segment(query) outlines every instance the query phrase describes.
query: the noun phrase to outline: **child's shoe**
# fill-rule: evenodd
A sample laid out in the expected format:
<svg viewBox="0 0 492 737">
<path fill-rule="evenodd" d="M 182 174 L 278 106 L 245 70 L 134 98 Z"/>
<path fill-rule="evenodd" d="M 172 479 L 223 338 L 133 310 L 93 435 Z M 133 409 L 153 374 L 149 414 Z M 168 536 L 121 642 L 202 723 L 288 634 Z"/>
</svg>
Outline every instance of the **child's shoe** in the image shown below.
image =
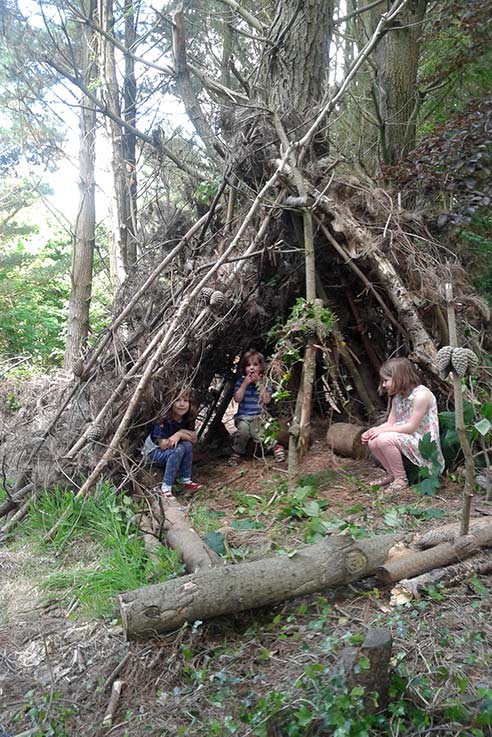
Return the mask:
<svg viewBox="0 0 492 737">
<path fill-rule="evenodd" d="M 172 488 L 167 487 L 165 486 L 161 486 L 159 491 L 159 495 L 165 499 L 173 499 L 174 497 L 173 493 L 172 492 Z"/>
<path fill-rule="evenodd" d="M 241 461 L 242 457 L 239 453 L 233 452 L 229 459 L 228 460 L 227 465 L 231 467 L 233 467 L 238 466 Z"/>
<path fill-rule="evenodd" d="M 194 492 L 196 492 L 203 488 L 203 485 L 199 484 L 196 483 L 190 480 L 191 481 L 185 482 L 183 484 L 183 491 Z"/>
<path fill-rule="evenodd" d="M 281 463 L 285 461 L 286 459 L 286 454 L 284 449 L 282 445 L 278 444 L 274 447 L 273 452 L 274 458 L 277 463 Z"/>
</svg>

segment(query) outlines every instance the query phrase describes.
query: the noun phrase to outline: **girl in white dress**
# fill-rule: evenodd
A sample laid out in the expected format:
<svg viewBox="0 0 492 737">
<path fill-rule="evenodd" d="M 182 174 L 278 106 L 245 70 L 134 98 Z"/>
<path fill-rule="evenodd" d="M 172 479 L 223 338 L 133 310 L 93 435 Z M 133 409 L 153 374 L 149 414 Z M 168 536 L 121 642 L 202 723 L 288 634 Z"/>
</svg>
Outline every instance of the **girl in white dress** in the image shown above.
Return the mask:
<svg viewBox="0 0 492 737">
<path fill-rule="evenodd" d="M 391 399 L 391 408 L 387 422 L 371 428 L 361 435 L 362 442 L 367 443 L 372 453 L 385 469 L 386 474 L 376 482 L 380 485 L 390 484 L 388 491 L 399 491 L 409 486 L 403 462 L 402 454 L 419 467 L 426 466 L 431 468 L 432 462 L 424 459 L 419 449 L 419 444 L 424 435 L 429 433 L 437 448 L 437 458 L 441 473 L 444 468 L 444 460 L 440 444 L 436 398 L 429 389 L 420 383 L 420 378 L 411 362 L 405 358 L 394 358 L 385 362 L 380 369 L 380 390 L 386 392 Z"/>
</svg>

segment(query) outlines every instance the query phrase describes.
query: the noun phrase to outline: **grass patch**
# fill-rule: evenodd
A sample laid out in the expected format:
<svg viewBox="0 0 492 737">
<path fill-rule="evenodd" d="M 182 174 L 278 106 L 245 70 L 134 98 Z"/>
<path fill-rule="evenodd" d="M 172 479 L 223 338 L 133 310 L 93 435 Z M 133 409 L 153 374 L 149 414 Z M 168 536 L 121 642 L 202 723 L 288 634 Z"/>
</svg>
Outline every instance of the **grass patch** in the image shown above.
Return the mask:
<svg viewBox="0 0 492 737">
<path fill-rule="evenodd" d="M 59 554 L 63 548 L 64 561 L 59 570 L 47 575 L 40 583 L 40 588 L 47 593 L 58 592 L 62 601 L 75 601 L 87 616 L 112 616 L 115 595 L 123 591 L 139 587 L 151 582 L 166 580 L 179 574 L 183 569 L 176 552 L 163 548 L 157 552 L 157 560 L 150 560 L 138 533 L 137 518 L 132 509 L 128 498 L 117 494 L 109 484 L 103 483 L 98 486 L 93 495 L 76 501 L 72 493 L 58 488 L 42 493 L 32 504 L 27 525 L 23 537 L 24 542 L 34 544 L 40 550 L 55 549 Z M 64 516 L 51 542 L 45 543 L 44 536 L 61 517 L 63 512 Z"/>
</svg>

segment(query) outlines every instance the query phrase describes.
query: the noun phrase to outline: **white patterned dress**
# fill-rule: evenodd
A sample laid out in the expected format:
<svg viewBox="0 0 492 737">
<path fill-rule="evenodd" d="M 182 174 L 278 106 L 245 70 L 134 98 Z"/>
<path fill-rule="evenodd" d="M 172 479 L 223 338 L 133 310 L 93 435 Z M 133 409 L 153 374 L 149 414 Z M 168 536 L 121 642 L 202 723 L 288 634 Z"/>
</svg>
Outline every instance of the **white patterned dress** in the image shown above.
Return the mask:
<svg viewBox="0 0 492 737">
<path fill-rule="evenodd" d="M 397 444 L 402 453 L 413 463 L 418 466 L 425 466 L 431 469 L 432 463 L 423 458 L 419 450 L 419 443 L 423 436 L 430 432 L 432 440 L 437 444 L 437 459 L 439 463 L 441 474 L 444 469 L 445 463 L 440 444 L 437 405 L 435 397 L 429 389 L 422 385 L 417 385 L 406 398 L 396 394 L 393 399 L 392 406 L 395 420 L 395 424 L 401 424 L 408 421 L 413 412 L 416 397 L 419 392 L 424 392 L 431 397 L 431 403 L 415 432 L 411 433 L 397 433 Z"/>
</svg>

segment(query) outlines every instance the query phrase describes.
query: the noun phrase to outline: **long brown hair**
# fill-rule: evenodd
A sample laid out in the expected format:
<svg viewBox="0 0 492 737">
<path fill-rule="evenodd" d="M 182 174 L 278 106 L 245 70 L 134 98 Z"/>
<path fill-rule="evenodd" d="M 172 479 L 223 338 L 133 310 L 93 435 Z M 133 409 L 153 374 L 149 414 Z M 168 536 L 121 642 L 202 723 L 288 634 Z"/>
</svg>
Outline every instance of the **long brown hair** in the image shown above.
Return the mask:
<svg viewBox="0 0 492 737">
<path fill-rule="evenodd" d="M 193 389 L 185 389 L 178 394 L 174 396 L 165 415 L 159 424 L 163 424 L 167 420 L 173 420 L 172 410 L 174 403 L 182 396 L 187 396 L 189 403 L 189 409 L 183 416 L 182 420 L 184 429 L 194 430 L 196 418 L 198 413 L 197 410 L 197 404 L 196 395 Z"/>
<path fill-rule="evenodd" d="M 393 385 L 392 390 L 393 394 L 397 394 L 405 396 L 414 388 L 421 383 L 421 379 L 415 367 L 408 358 L 393 358 L 384 362 L 380 369 L 380 379 L 387 378 L 392 380 Z M 384 391 L 381 382 L 378 389 L 381 394 Z"/>
</svg>

